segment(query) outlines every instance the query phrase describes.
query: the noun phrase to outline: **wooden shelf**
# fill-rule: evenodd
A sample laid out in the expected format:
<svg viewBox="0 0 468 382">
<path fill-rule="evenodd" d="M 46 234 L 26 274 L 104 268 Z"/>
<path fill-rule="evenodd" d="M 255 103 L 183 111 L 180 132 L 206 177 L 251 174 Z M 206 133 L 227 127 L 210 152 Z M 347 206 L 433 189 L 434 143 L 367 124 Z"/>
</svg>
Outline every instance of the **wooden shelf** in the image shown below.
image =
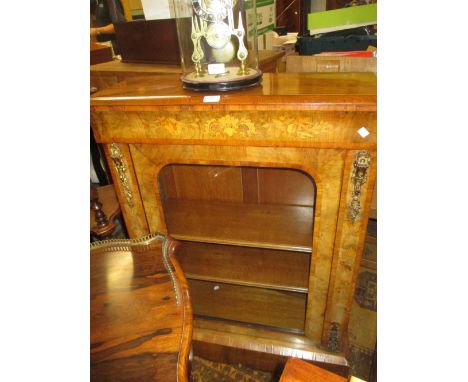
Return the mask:
<svg viewBox="0 0 468 382">
<path fill-rule="evenodd" d="M 165 208 L 166 222 L 169 234 L 176 239 L 181 240 L 262 248 L 267 248 L 311 253 L 313 221 L 313 207 L 236 203 L 226 203 L 206 201 L 169 199 L 164 202 Z"/>
<path fill-rule="evenodd" d="M 187 278 L 193 307 L 194 314 L 210 317 L 237 321 L 252 324 L 256 324 L 279 328 L 281 330 L 287 330 L 304 331 L 307 294 L 273 289 L 269 289 L 190 279 Z"/>
<path fill-rule="evenodd" d="M 246 286 L 260 288 L 286 291 L 302 293 L 308 293 L 308 288 L 297 287 L 285 285 L 272 284 L 268 284 L 256 282 L 251 282 L 240 280 L 221 278 L 216 277 L 184 273 L 187 279 L 193 280 L 208 281 L 217 283 L 221 283 Z"/>
<path fill-rule="evenodd" d="M 308 289 L 310 262 L 311 255 L 309 253 L 225 245 L 181 241 L 177 251 L 177 258 L 187 278 L 201 280 L 280 290 L 307 293 Z"/>
</svg>

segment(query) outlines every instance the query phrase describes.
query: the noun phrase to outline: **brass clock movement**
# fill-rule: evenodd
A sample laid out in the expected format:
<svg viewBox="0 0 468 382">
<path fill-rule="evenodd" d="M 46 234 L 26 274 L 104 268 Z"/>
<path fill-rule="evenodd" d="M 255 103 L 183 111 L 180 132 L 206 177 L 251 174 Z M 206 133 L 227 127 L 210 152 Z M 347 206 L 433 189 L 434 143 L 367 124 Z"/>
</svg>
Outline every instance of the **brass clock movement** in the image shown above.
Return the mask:
<svg viewBox="0 0 468 382">
<path fill-rule="evenodd" d="M 255 20 L 255 1 L 233 0 L 175 0 L 179 40 L 181 49 L 183 72 L 182 81 L 185 88 L 198 91 L 214 90 L 219 91 L 233 90 L 256 85 L 260 82 L 262 74 L 258 67 Z M 190 36 L 190 45 L 186 35 Z M 247 34 L 245 26 L 249 27 Z M 190 23 L 188 28 L 188 18 Z"/>
</svg>

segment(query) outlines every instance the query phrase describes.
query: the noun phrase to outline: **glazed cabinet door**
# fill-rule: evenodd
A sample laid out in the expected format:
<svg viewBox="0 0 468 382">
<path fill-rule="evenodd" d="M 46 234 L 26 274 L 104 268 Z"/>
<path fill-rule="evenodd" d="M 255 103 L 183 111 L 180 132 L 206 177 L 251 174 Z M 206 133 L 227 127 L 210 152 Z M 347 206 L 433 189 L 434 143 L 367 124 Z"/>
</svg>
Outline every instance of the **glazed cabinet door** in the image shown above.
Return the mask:
<svg viewBox="0 0 468 382">
<path fill-rule="evenodd" d="M 212 146 L 160 145 L 131 144 L 130 150 L 142 200 L 150 231 L 166 232 L 175 238 L 193 243 L 203 243 L 281 251 L 287 256 L 295 252 L 306 254 L 305 263 L 307 267 L 301 292 L 306 304 L 303 312 L 304 322 L 302 330 L 307 337 L 319 343 L 322 338 L 334 249 L 334 241 L 340 205 L 342 181 L 347 154 L 346 150 L 328 150 L 324 149 Z M 311 195 L 292 195 L 286 185 L 276 184 L 271 174 L 257 175 L 257 180 L 261 178 L 265 190 L 255 193 L 256 197 L 268 202 L 263 204 L 251 199 L 253 194 L 247 188 L 239 186 L 249 184 L 246 179 L 253 174 L 243 173 L 239 168 L 295 170 L 311 180 Z M 211 166 L 216 169 L 210 176 L 214 179 L 221 179 L 229 171 L 231 176 L 225 179 L 226 187 L 221 187 L 215 195 L 217 200 L 212 200 L 206 196 L 213 193 L 209 184 L 202 189 L 203 166 Z M 160 187 L 162 170 L 169 165 L 196 165 L 195 173 L 181 181 L 176 178 L 188 169 L 177 170 L 175 177 L 166 182 L 166 187 Z M 262 280 L 232 280 L 231 285 L 250 286 L 254 283 L 262 284 Z M 180 196 L 190 187 L 198 191 L 196 197 L 171 197 L 178 190 Z M 288 174 L 289 182 L 294 182 L 297 174 Z M 271 284 L 278 290 L 283 290 L 280 282 Z M 294 288 L 294 283 L 286 281 L 286 288 Z M 275 193 L 275 187 L 283 191 Z M 227 170 L 221 171 L 220 166 Z"/>
</svg>

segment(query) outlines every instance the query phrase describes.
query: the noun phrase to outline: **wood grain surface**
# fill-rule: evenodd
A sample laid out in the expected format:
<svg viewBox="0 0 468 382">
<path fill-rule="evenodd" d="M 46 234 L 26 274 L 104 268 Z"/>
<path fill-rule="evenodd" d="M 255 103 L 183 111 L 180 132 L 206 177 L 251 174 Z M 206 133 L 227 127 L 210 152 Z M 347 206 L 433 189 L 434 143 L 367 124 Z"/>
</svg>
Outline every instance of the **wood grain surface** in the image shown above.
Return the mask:
<svg viewBox="0 0 468 382">
<path fill-rule="evenodd" d="M 175 241 L 159 236 L 137 243 L 126 240 L 112 240 L 94 243 L 92 247 L 90 263 L 91 286 L 91 302 L 90 306 L 91 320 L 91 381 L 126 381 L 130 380 L 147 381 L 188 381 L 188 361 L 192 332 L 192 316 L 191 305 L 186 281 L 174 256 Z"/>
<path fill-rule="evenodd" d="M 250 286 L 308 293 L 308 280 L 310 264 L 310 254 L 301 252 L 290 252 L 279 250 L 271 250 L 258 248 L 212 244 L 183 241 L 177 250 L 177 256 L 186 277 L 192 279 L 211 281 Z"/>
<path fill-rule="evenodd" d="M 216 166 L 171 165 L 162 169 L 159 175 L 160 180 L 159 184 L 166 199 L 182 199 L 269 204 L 304 206 L 313 207 L 315 195 L 315 186 L 313 180 L 303 172 L 290 169 Z"/>
<path fill-rule="evenodd" d="M 295 147 L 361 149 L 375 149 L 377 143 L 376 134 L 376 114 L 368 112 L 356 113 L 306 110 L 285 112 L 270 110 L 250 111 L 248 105 L 244 111 L 235 110 L 226 112 L 215 110 L 209 112 L 185 110 L 171 111 L 172 105 L 161 111 L 149 110 L 135 110 L 130 106 L 124 107 L 130 110 L 123 111 L 121 105 L 112 110 L 97 109 L 92 115 L 96 140 L 101 143 L 111 143 L 115 142 L 166 145 L 176 144 L 191 145 L 241 146 L 270 147 Z M 363 126 L 371 133 L 363 138 L 357 131 Z"/>
<path fill-rule="evenodd" d="M 113 61 L 112 48 L 106 45 L 90 41 L 90 69 L 92 70 L 93 67 L 102 63 L 111 62 Z"/>
<path fill-rule="evenodd" d="M 247 367 L 268 372 L 273 374 L 272 381 L 278 381 L 284 369 L 286 363 L 289 358 L 288 356 L 282 356 L 270 353 L 242 349 L 202 342 L 193 340 L 192 344 L 194 352 L 197 356 L 216 362 L 227 363 L 233 365 L 241 364 Z M 313 362 L 318 366 L 342 376 L 347 377 L 349 374 L 349 367 L 345 365 L 327 363 Z"/>
<path fill-rule="evenodd" d="M 240 245 L 252 247 L 280 249 L 296 251 L 311 252 L 313 211 L 311 207 L 233 203 L 229 204 L 216 202 L 189 201 L 168 199 L 166 203 L 166 223 L 169 231 L 173 237 L 179 240 L 187 240 L 211 243 Z M 218 224 L 222 219 L 223 225 Z"/>
<path fill-rule="evenodd" d="M 139 78 L 164 74 L 182 74 L 182 70 L 179 65 L 163 64 L 135 63 L 123 62 L 119 60 L 112 60 L 112 54 L 109 59 L 101 64 L 90 66 L 90 79 L 91 85 L 96 87 L 101 90 L 112 86 L 122 81 L 125 81 L 135 77 Z M 263 73 L 276 72 L 279 65 L 279 60 L 284 56 L 284 52 L 280 51 L 264 50 L 260 50 L 258 58 L 259 60 L 259 68 Z"/>
<path fill-rule="evenodd" d="M 334 365 L 341 368 L 348 368 L 349 364 L 342 353 L 330 352 L 320 346 L 314 341 L 303 335 L 295 333 L 272 330 L 268 328 L 251 325 L 246 326 L 239 323 L 231 322 L 227 322 L 199 317 L 195 317 L 194 322 L 194 341 L 198 341 L 230 348 L 234 348 L 243 350 L 270 354 L 285 357 L 295 357 L 319 363 Z"/>
<path fill-rule="evenodd" d="M 162 168 L 171 163 L 188 163 L 238 165 L 256 164 L 267 168 L 295 168 L 304 172 L 314 179 L 317 188 L 315 212 L 312 231 L 312 214 L 307 221 L 291 219 L 286 232 L 294 231 L 293 236 L 297 237 L 298 232 L 302 232 L 309 237 L 308 251 L 312 250 L 309 278 L 309 288 L 305 332 L 308 337 L 320 343 L 322 339 L 329 284 L 331 272 L 336 271 L 332 267 L 332 258 L 342 181 L 345 150 L 338 150 L 249 147 L 247 151 L 244 147 L 233 147 L 173 145 L 130 145 L 132 157 L 139 183 L 138 191 L 141 195 L 150 230 L 156 232 L 177 233 L 178 227 L 173 232 L 166 227 L 170 220 L 165 215 L 157 179 L 154 174 L 159 174 Z M 256 215 L 256 225 L 244 224 L 239 232 L 256 239 L 255 244 L 252 240 L 250 245 L 262 245 L 263 248 L 280 249 L 304 248 L 304 242 L 290 243 L 288 236 L 279 233 L 275 238 L 266 229 L 263 237 L 259 232 L 259 227 L 274 227 L 274 215 L 264 214 L 265 219 L 261 220 Z M 218 232 L 222 231 L 225 223 L 239 212 L 237 207 L 226 211 L 227 215 L 220 216 L 218 220 L 213 219 L 212 225 Z M 217 244 L 241 244 L 239 237 L 223 235 L 225 236 L 211 236 L 212 240 L 223 239 Z M 192 224 L 195 234 L 204 230 L 204 224 Z M 183 219 L 184 214 L 180 211 L 181 229 L 191 223 Z M 200 219 L 210 220 L 210 215 L 200 210 Z M 284 215 L 284 220 L 276 219 L 283 227 L 288 215 Z M 290 206 L 272 206 L 290 211 Z M 225 209 L 226 205 L 218 204 L 218 209 Z M 193 241 L 202 236 L 191 235 Z M 230 239 L 235 238 L 239 241 L 227 241 L 226 236 Z M 307 210 L 311 207 L 293 207 Z M 256 209 L 261 215 L 262 211 L 257 205 Z M 178 202 L 190 203 L 190 201 L 178 200 Z M 187 237 L 177 236 L 182 240 Z M 205 235 L 203 240 L 210 238 Z M 272 240 L 266 241 L 267 236 Z"/>
<path fill-rule="evenodd" d="M 220 101 L 216 103 L 203 103 L 204 95 L 214 93 L 195 93 L 183 89 L 178 75 L 146 76 L 127 80 L 93 94 L 91 100 L 91 105 L 96 107 L 120 106 L 121 110 L 132 110 L 132 105 L 141 110 L 141 106 L 155 106 L 164 107 L 168 110 L 232 110 L 345 110 L 376 111 L 376 76 L 372 73 L 264 73 L 261 85 L 243 90 L 221 93 Z"/>
<path fill-rule="evenodd" d="M 266 73 L 260 86 L 221 94 L 218 103 L 204 103 L 204 96 L 218 93 L 194 93 L 182 89 L 179 75 L 166 75 L 129 79 L 94 94 L 91 99 L 91 118 L 96 140 L 108 147 L 113 143 L 120 145 L 129 173 L 129 182 L 136 206 L 121 208 L 131 236 L 139 232 L 163 232 L 203 247 L 193 254 L 206 264 L 197 269 L 185 254 L 185 266 L 191 267 L 190 278 L 202 299 L 199 305 L 209 308 L 210 295 L 202 289 L 211 283 L 225 283 L 231 287 L 229 297 L 252 304 L 237 293 L 251 287 L 262 290 L 262 298 L 275 302 L 275 293 L 296 293 L 306 298 L 305 309 L 293 308 L 296 328 L 303 316 L 304 334 L 276 343 L 276 331 L 250 326 L 248 334 L 232 323 L 218 319 L 216 329 L 198 319 L 194 334 L 198 340 L 226 346 L 290 356 L 298 354 L 318 362 L 341 363 L 341 352 L 346 350 L 346 331 L 376 174 L 377 123 L 376 76 L 372 73 Z M 278 258 L 277 250 L 289 257 L 299 252 L 310 257 L 309 263 L 291 261 L 292 275 L 305 267 L 306 275 L 300 273 L 300 284 L 290 283 L 286 275 L 276 276 L 271 266 L 254 281 L 255 271 L 271 252 Z M 208 249 L 210 245 L 223 245 L 227 247 L 247 247 L 260 252 L 252 254 L 250 271 L 237 262 L 225 273 L 210 269 L 209 260 L 216 264 L 216 252 Z M 361 212 L 358 219 L 352 222 L 347 210 L 354 190 L 354 160 L 359 150 L 367 150 L 371 156 L 371 163 L 359 197 Z M 227 268 L 234 252 L 217 252 Z M 278 260 L 278 272 L 288 273 L 286 262 Z M 122 187 L 118 188 L 119 202 L 125 203 Z M 336 359 L 324 350 L 329 347 L 338 353 Z M 370 134 L 362 136 L 357 131 L 364 126 Z M 304 287 L 308 288 L 294 291 L 283 287 Z M 118 173 L 113 172 L 114 183 L 119 183 Z M 260 320 L 268 322 L 266 309 Z M 280 171 L 289 171 L 289 175 L 283 178 Z M 261 340 L 254 340 L 261 333 Z"/>
<path fill-rule="evenodd" d="M 194 314 L 205 316 L 225 319 L 247 323 L 252 323 L 303 332 L 304 328 L 304 315 L 306 304 L 306 295 L 300 293 L 255 287 L 242 286 L 223 283 L 194 280 L 188 280 L 194 307 Z"/>
</svg>

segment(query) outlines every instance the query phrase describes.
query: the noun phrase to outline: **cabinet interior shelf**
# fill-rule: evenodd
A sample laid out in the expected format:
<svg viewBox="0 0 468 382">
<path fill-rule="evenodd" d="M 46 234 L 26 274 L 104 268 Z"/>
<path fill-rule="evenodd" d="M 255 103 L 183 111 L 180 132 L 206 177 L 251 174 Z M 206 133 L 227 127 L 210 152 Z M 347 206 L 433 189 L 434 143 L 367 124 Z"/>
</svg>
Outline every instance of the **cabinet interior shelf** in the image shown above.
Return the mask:
<svg viewBox="0 0 468 382">
<path fill-rule="evenodd" d="M 266 289 L 273 289 L 303 293 L 308 293 L 310 259 L 311 255 L 309 253 L 236 246 L 181 241 L 176 254 L 187 278 L 198 280 L 256 287 Z"/>
<path fill-rule="evenodd" d="M 185 273 L 185 278 L 193 280 L 208 281 L 218 283 L 247 286 L 260 288 L 267 289 L 279 290 L 295 292 L 302 293 L 308 293 L 308 288 L 304 287 L 274 284 L 270 284 L 255 282 L 244 281 L 235 279 L 227 279 L 223 278 L 200 275 L 188 273 Z"/>
<path fill-rule="evenodd" d="M 165 212 L 168 231 L 171 236 L 178 240 L 272 249 L 276 249 L 312 253 L 313 208 L 305 206 L 263 204 L 227 203 L 195 200 L 167 199 L 165 203 Z"/>
</svg>

